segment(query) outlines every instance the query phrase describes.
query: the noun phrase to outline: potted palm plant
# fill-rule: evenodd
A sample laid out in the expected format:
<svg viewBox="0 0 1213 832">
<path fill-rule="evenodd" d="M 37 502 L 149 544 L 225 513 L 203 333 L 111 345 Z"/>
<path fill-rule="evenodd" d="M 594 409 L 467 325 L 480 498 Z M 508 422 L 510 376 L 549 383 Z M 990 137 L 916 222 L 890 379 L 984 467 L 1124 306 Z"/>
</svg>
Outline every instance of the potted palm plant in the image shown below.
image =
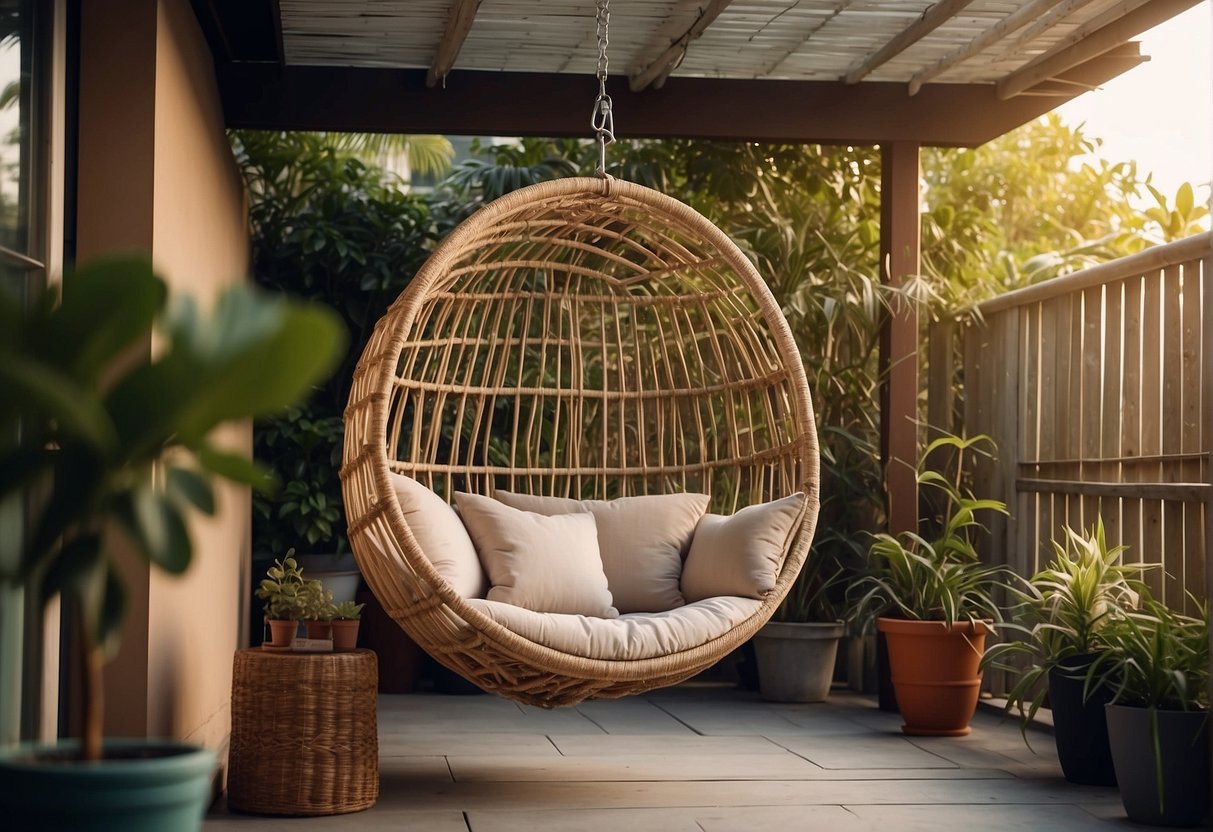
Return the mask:
<svg viewBox="0 0 1213 832">
<path fill-rule="evenodd" d="M 1103 683 L 1086 690 L 1086 672 L 1103 648 L 1102 634 L 1116 612 L 1135 608 L 1145 587 L 1139 577 L 1144 565 L 1120 563 L 1125 546 L 1108 547 L 1101 517 L 1085 536 L 1066 527 L 1063 542 L 1053 541 L 1054 559 L 1021 590 L 1010 628 L 1022 633 L 1025 638 L 993 646 L 987 654 L 983 663 L 1019 674 L 1007 697 L 1007 710 L 1018 709 L 1025 729 L 1043 704 L 1046 694 L 1053 716 L 1054 736 L 1061 766 L 1067 781 L 1089 785 L 1116 785 L 1108 739 L 1104 705 L 1111 699 L 1112 689 Z"/>
<path fill-rule="evenodd" d="M 21 542 L 19 562 L 0 564 L 0 580 L 21 585 L 34 604 L 59 594 L 82 642 L 78 669 L 81 740 L 5 749 L 0 755 L 0 815 L 15 828 L 64 829 L 195 829 L 209 794 L 214 758 L 211 752 L 170 740 L 102 741 L 102 666 L 115 649 L 123 617 L 125 586 L 110 552 L 116 537 L 154 566 L 177 575 L 190 565 L 192 548 L 186 520 L 190 512 L 214 513 L 213 480 L 218 477 L 263 487 L 268 483 L 257 466 L 213 446 L 207 436 L 222 422 L 271 412 L 301 398 L 331 367 L 343 341 L 339 326 L 329 312 L 235 288 L 222 295 L 206 317 L 187 301 L 166 316 L 167 287 L 143 260 L 113 260 L 65 276 L 60 289 L 26 305 L 0 296 L 0 500 L 29 496 L 29 532 Z M 150 361 L 129 360 L 136 346 L 150 343 L 154 327 L 158 332 L 157 349 Z"/>
<path fill-rule="evenodd" d="M 899 535 L 877 534 L 869 550 L 871 571 L 853 584 L 858 614 L 875 618 L 877 629 L 887 637 L 892 680 L 906 735 L 965 736 L 979 697 L 981 680 L 980 663 L 987 635 L 1002 618 L 995 592 L 1015 577 L 1006 567 L 982 564 L 971 540 L 979 511 L 1007 512 L 1001 501 L 975 498 L 962 479 L 965 452 L 993 442 L 984 436 L 969 438 L 943 436 L 930 443 L 920 461 L 917 478 L 920 488 L 934 492 L 940 504 L 937 532 L 929 537 L 910 531 Z M 951 479 L 927 466 L 928 456 L 947 447 L 955 452 L 955 476 Z"/>
<path fill-rule="evenodd" d="M 1092 662 L 1087 675 L 1088 689 L 1102 683 L 1112 689 L 1112 702 L 1106 705 L 1108 734 L 1122 802 L 1130 820 L 1157 825 L 1189 827 L 1203 826 L 1209 818 L 1210 737 L 1209 716 L 1209 617 L 1207 603 L 1190 599 L 1198 614 L 1189 616 L 1171 609 L 1145 594 L 1140 611 L 1116 612 L 1101 636 L 1105 648 Z"/>
</svg>

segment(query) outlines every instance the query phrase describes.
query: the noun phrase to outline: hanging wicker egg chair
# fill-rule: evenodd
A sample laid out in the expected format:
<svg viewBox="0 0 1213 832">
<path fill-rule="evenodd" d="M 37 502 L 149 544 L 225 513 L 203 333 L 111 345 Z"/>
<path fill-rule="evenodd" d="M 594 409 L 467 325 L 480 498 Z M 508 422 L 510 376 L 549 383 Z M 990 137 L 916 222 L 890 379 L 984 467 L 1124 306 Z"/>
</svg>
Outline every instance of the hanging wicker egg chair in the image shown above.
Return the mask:
<svg viewBox="0 0 1213 832">
<path fill-rule="evenodd" d="M 709 667 L 751 637 L 773 614 L 803 565 L 813 534 L 818 508 L 818 454 L 813 412 L 800 354 L 780 309 L 760 275 L 727 236 L 691 208 L 651 189 L 619 180 L 577 177 L 527 186 L 480 209 L 444 240 L 378 324 L 357 367 L 345 419 L 343 487 L 351 543 L 366 580 L 387 612 L 435 659 L 488 691 L 544 707 L 572 704 L 589 697 L 617 697 L 679 682 Z M 772 591 L 743 622 L 700 643 L 665 655 L 616 660 L 555 648 L 508 629 L 461 596 L 440 576 L 408 527 L 388 472 L 410 475 L 450 502 L 457 490 L 489 495 L 496 489 L 587 499 L 692 491 L 710 494 L 710 511 L 724 513 L 803 491 L 805 505 Z"/>
</svg>

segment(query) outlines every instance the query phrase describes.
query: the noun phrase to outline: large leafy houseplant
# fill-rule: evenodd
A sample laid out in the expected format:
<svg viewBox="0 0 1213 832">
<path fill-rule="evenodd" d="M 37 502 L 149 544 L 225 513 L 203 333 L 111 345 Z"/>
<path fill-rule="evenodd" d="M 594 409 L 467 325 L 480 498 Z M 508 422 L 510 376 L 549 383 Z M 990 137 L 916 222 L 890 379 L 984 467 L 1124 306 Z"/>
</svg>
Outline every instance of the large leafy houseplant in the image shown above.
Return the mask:
<svg viewBox="0 0 1213 832">
<path fill-rule="evenodd" d="M 86 761 L 102 758 L 102 666 L 116 651 L 127 595 L 111 554 L 116 537 L 158 569 L 177 575 L 188 569 L 193 551 L 186 520 L 192 512 L 215 513 L 215 478 L 265 487 L 271 483 L 262 469 L 243 457 L 220 450 L 208 437 L 221 423 L 272 413 L 298 400 L 331 369 L 344 341 L 339 323 L 328 310 L 265 297 L 239 285 L 222 294 L 207 315 L 186 299 L 169 308 L 167 287 L 144 260 L 124 259 L 101 262 L 64 276 L 62 287 L 23 307 L 9 297 L 0 297 L 0 379 L 7 392 L 0 400 L 0 499 L 27 499 L 29 523 L 17 564 L 4 564 L 1 580 L 22 584 L 32 602 L 41 603 L 61 593 L 83 644 L 79 656 L 81 755 Z M 154 331 L 157 337 L 151 359 L 139 359 L 138 351 L 151 345 Z"/>
</svg>

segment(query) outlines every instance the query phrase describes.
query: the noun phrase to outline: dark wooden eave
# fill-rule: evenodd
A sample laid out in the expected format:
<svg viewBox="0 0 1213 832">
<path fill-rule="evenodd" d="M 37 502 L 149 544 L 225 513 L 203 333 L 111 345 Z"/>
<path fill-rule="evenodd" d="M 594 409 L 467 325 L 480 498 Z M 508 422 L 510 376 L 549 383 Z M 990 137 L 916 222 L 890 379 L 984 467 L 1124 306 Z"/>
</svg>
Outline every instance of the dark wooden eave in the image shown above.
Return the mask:
<svg viewBox="0 0 1213 832">
<path fill-rule="evenodd" d="M 1004 133 L 1143 62 L 1136 42 L 1129 42 L 1072 69 L 1037 92 L 1000 100 L 993 85 L 928 84 L 917 96 L 908 96 L 905 84 L 670 78 L 663 88 L 631 93 L 625 77 L 612 77 L 608 88 L 614 98 L 617 134 L 622 137 L 679 137 L 724 140 L 873 144 L 892 141 L 910 141 L 929 146 L 977 146 Z M 443 88 L 426 87 L 426 70 L 290 66 L 218 62 L 217 67 L 227 127 L 236 128 L 520 136 L 589 136 L 589 113 L 596 89 L 593 78 L 581 75 L 454 71 Z"/>
</svg>

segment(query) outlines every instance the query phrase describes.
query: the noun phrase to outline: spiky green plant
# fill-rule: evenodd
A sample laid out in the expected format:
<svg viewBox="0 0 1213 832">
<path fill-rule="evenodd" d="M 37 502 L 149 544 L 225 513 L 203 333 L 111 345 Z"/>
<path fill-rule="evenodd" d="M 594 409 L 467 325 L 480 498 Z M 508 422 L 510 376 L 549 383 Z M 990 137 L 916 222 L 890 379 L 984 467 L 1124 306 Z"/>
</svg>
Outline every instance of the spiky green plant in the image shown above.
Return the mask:
<svg viewBox="0 0 1213 832">
<path fill-rule="evenodd" d="M 976 498 L 963 483 L 964 453 L 980 446 L 994 444 L 987 435 L 965 438 L 947 435 L 930 442 L 919 463 L 917 480 L 920 487 L 934 490 L 942 499 L 938 530 L 929 538 L 915 532 L 876 534 L 869 551 L 872 571 L 858 579 L 853 588 L 856 610 L 861 619 L 886 614 L 909 619 L 951 622 L 1003 619 L 996 595 L 998 588 L 1016 579 L 1006 566 L 982 564 L 973 544 L 973 532 L 982 527 L 977 518 L 978 511 L 1007 512 L 1003 502 Z M 928 456 L 944 448 L 955 451 L 955 472 L 952 478 L 928 467 Z"/>
<path fill-rule="evenodd" d="M 1023 634 L 1026 638 L 993 646 L 984 659 L 986 665 L 1019 674 L 1008 694 L 1006 708 L 1018 710 L 1026 725 L 1042 706 L 1046 692 L 1043 682 L 1050 670 L 1073 658 L 1103 649 L 1102 633 L 1116 612 L 1135 609 L 1146 588 L 1140 577 L 1146 565 L 1121 563 L 1124 546 L 1108 547 L 1103 523 L 1100 517 L 1088 533 L 1082 535 L 1067 527 L 1062 541 L 1052 541 L 1054 559 L 1033 577 L 1025 588 L 1014 590 L 1019 599 L 1009 626 Z"/>
</svg>

